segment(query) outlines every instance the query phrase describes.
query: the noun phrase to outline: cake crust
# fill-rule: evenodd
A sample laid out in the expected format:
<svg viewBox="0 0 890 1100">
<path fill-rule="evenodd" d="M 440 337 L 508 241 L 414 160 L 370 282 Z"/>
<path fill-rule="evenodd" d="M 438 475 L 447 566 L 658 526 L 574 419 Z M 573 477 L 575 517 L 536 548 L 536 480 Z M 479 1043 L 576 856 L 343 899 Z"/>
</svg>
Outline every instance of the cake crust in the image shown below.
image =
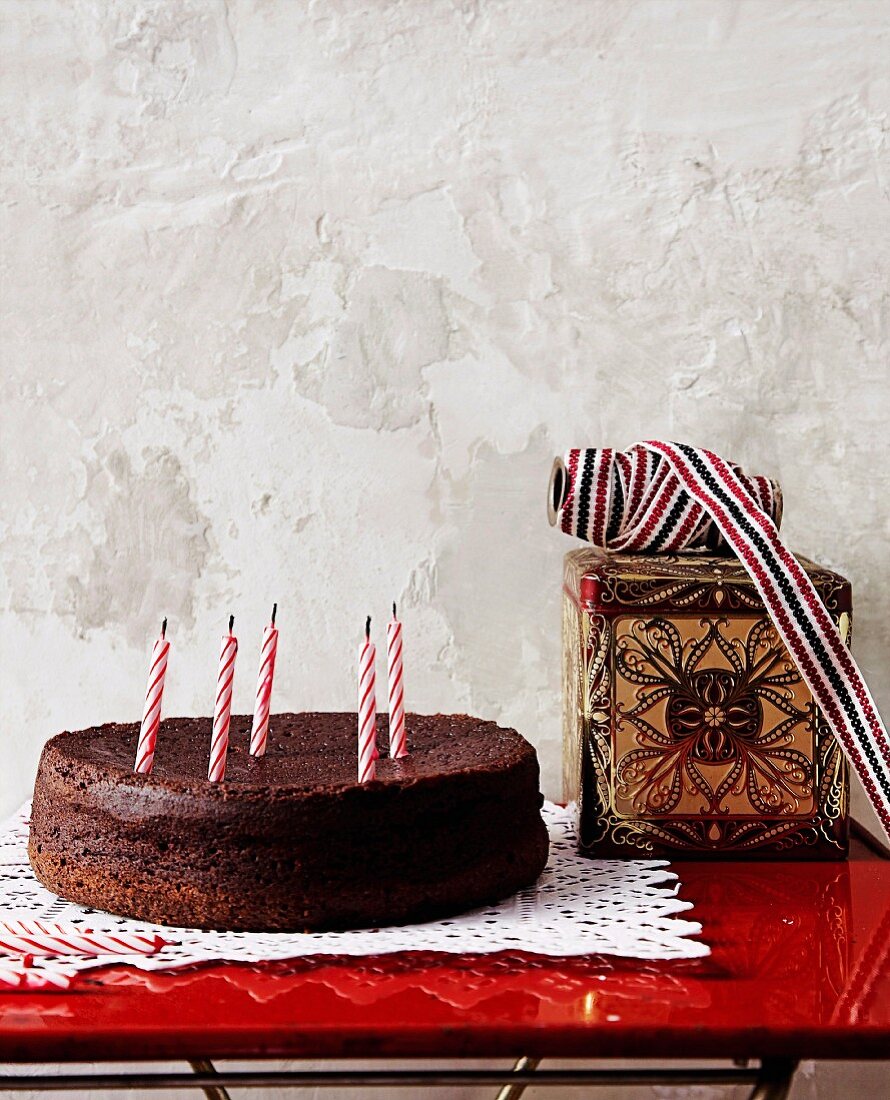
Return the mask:
<svg viewBox="0 0 890 1100">
<path fill-rule="evenodd" d="M 407 715 L 410 756 L 397 762 L 386 757 L 385 718 L 378 719 L 377 780 L 364 786 L 356 782 L 356 717 L 353 712 L 273 715 L 267 755 L 257 758 L 248 755 L 250 715 L 232 717 L 226 781 L 212 784 L 206 778 L 211 719 L 175 718 L 162 722 L 153 772 L 148 777 L 132 771 L 138 724 L 111 724 L 53 737 L 43 749 L 35 788 L 28 854 L 37 877 L 52 891 L 79 904 L 155 923 L 236 930 L 300 931 L 377 926 L 438 918 L 494 902 L 534 882 L 546 863 L 548 840 L 540 814 L 539 771 L 535 750 L 517 732 L 464 715 Z"/>
</svg>

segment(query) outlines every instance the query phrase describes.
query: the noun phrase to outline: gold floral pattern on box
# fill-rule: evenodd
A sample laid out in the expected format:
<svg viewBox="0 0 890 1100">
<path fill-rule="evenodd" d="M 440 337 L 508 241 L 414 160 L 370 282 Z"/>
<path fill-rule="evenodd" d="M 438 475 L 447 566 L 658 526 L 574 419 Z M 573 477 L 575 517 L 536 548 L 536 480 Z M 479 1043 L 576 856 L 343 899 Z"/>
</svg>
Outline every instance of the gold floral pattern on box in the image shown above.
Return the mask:
<svg viewBox="0 0 890 1100">
<path fill-rule="evenodd" d="M 616 813 L 625 816 L 676 814 L 809 816 L 812 812 L 814 779 L 812 705 L 810 694 L 769 620 L 744 616 L 716 619 L 621 618 L 616 621 L 615 736 L 614 788 Z"/>
</svg>

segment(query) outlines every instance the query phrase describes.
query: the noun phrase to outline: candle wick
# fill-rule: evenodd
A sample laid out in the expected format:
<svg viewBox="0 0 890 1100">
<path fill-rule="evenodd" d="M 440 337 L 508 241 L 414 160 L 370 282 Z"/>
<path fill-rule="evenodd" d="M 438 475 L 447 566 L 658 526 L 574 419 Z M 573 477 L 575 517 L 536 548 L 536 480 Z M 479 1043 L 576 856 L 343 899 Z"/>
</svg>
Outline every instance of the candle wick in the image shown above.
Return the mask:
<svg viewBox="0 0 890 1100">
<path fill-rule="evenodd" d="M 366 639 L 370 639 L 371 617 L 372 616 L 368 615 L 366 620 L 366 624 L 365 631 Z"/>
<path fill-rule="evenodd" d="M 233 630 L 234 618 L 233 613 L 229 618 L 229 634 L 231 635 Z"/>
<path fill-rule="evenodd" d="M 396 603 L 394 600 L 392 606 L 393 620 L 397 620 L 397 608 Z"/>
<path fill-rule="evenodd" d="M 276 621 L 277 609 L 277 601 L 273 605 L 271 619 L 271 623 L 274 627 Z"/>
<path fill-rule="evenodd" d="M 161 630 L 160 634 L 162 639 L 165 638 L 167 625 L 167 619 L 165 616 L 162 622 Z"/>
</svg>

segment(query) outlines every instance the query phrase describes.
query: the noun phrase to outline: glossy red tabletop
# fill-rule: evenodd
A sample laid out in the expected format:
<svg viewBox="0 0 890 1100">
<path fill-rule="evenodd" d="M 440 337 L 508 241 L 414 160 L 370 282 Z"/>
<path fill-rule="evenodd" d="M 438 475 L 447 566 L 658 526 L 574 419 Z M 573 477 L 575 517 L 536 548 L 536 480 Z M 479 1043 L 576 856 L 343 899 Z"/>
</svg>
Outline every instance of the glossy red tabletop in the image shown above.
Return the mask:
<svg viewBox="0 0 890 1100">
<path fill-rule="evenodd" d="M 641 963 L 604 957 L 564 960 L 517 956 L 400 955 L 360 961 L 324 960 L 266 967 L 220 966 L 170 974 L 143 975 L 124 968 L 100 971 L 65 994 L 0 994 L 0 1056 L 5 1062 L 224 1057 L 539 1056 L 677 1058 L 781 1055 L 791 1057 L 890 1057 L 890 864 L 857 843 L 847 864 L 679 864 L 684 897 L 692 900 L 713 955 L 697 961 Z"/>
</svg>

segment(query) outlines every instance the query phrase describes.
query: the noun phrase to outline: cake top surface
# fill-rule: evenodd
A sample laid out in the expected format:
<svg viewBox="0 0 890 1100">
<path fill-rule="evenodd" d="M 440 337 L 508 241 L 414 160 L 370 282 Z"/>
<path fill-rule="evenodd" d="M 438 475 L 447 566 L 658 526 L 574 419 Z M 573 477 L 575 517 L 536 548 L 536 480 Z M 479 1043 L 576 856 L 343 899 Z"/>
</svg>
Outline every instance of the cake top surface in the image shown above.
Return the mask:
<svg viewBox="0 0 890 1100">
<path fill-rule="evenodd" d="M 80 731 L 59 734 L 48 742 L 44 753 L 57 765 L 75 772 L 83 767 L 108 779 L 128 779 L 136 783 L 183 790 L 196 788 L 326 790 L 357 786 L 357 718 L 355 712 L 309 712 L 272 715 L 266 755 L 252 758 L 248 751 L 252 716 L 232 715 L 225 783 L 212 785 L 207 780 L 212 718 L 170 718 L 161 723 L 151 776 L 137 775 L 133 770 L 139 723 L 107 724 Z M 448 774 L 489 771 L 536 757 L 533 747 L 514 730 L 465 715 L 408 715 L 406 721 L 409 756 L 399 761 L 388 758 L 387 716 L 377 716 L 377 736 L 379 753 L 376 784 L 400 786 Z"/>
</svg>

